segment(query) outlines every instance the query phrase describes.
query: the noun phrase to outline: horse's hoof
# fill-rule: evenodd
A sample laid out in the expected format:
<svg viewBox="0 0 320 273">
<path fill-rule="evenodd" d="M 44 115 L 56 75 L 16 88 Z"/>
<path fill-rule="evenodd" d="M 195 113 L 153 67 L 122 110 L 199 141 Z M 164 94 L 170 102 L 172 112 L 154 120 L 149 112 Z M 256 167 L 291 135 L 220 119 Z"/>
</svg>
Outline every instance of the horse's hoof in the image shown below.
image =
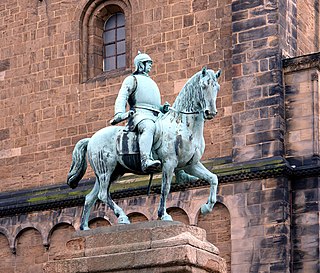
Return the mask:
<svg viewBox="0 0 320 273">
<path fill-rule="evenodd" d="M 163 221 L 173 221 L 172 217 L 168 214 L 166 214 L 162 216 L 161 219 Z"/>
<path fill-rule="evenodd" d="M 80 230 L 89 230 L 91 229 L 87 226 L 80 226 Z"/>
<path fill-rule="evenodd" d="M 204 215 L 208 214 L 209 213 L 213 210 L 212 209 L 208 204 L 203 204 L 201 207 L 201 214 Z"/>
<path fill-rule="evenodd" d="M 128 217 L 126 216 L 120 216 L 118 219 L 118 224 L 130 224 L 130 221 Z"/>
</svg>

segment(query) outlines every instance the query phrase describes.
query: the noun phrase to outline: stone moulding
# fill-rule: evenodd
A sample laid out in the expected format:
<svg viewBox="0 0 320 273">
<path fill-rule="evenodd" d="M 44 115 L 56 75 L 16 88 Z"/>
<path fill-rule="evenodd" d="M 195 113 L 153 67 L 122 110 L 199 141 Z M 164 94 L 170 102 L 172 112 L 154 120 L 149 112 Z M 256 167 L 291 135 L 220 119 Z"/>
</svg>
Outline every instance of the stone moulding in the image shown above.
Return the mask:
<svg viewBox="0 0 320 273">
<path fill-rule="evenodd" d="M 285 73 L 302 70 L 305 69 L 316 68 L 320 69 L 320 52 L 316 52 L 318 53 L 314 53 L 297 57 L 283 59 L 282 64 L 283 64 L 283 68 Z"/>
<path fill-rule="evenodd" d="M 19 191 L 0 193 L 0 217 L 26 213 L 34 211 L 40 211 L 52 209 L 58 209 L 83 205 L 85 195 L 92 189 L 95 179 L 93 178 L 83 180 L 79 183 L 79 187 L 75 190 L 70 189 L 66 184 L 63 184 Z M 320 175 L 320 169 L 318 165 L 304 166 L 295 168 L 289 165 L 287 161 L 281 157 L 275 157 L 266 159 L 238 164 L 232 164 L 232 163 L 215 166 L 215 160 L 205 162 L 206 167 L 218 175 L 220 184 L 233 182 L 236 183 L 245 180 L 262 179 L 278 177 L 310 177 Z M 148 176 L 138 177 L 133 175 L 129 175 L 120 182 L 113 185 L 111 191 L 114 199 L 117 199 L 147 194 L 148 184 Z M 210 186 L 205 181 L 199 180 L 191 183 L 180 184 L 173 182 L 171 188 L 171 192 L 176 192 L 194 188 Z M 151 190 L 151 194 L 159 194 L 161 189 L 161 176 L 159 175 L 154 178 Z"/>
</svg>

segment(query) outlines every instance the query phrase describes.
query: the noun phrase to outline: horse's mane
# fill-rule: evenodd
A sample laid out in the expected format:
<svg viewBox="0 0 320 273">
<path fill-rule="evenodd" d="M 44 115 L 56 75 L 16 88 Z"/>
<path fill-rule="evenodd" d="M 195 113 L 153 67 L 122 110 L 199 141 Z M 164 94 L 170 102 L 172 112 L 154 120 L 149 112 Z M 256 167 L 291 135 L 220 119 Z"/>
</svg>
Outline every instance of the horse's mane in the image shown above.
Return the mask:
<svg viewBox="0 0 320 273">
<path fill-rule="evenodd" d="M 178 95 L 172 107 L 176 110 L 179 111 L 191 112 L 195 112 L 199 106 L 199 101 L 203 100 L 203 95 L 199 86 L 200 77 L 201 75 L 201 71 L 192 76 L 186 83 Z"/>
</svg>

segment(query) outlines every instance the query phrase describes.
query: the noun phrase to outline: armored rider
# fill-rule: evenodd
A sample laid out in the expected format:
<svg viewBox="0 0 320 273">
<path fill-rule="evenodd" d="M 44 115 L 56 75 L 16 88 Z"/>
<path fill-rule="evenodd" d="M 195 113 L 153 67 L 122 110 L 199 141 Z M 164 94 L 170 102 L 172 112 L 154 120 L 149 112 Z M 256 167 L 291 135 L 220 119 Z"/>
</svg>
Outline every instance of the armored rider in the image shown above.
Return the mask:
<svg viewBox="0 0 320 273">
<path fill-rule="evenodd" d="M 130 112 L 133 114 L 129 121 L 130 126 L 130 130 L 137 130 L 139 134 L 139 141 L 141 164 L 142 171 L 145 173 L 152 173 L 160 170 L 161 162 L 152 158 L 151 150 L 153 142 L 155 130 L 156 129 L 155 122 L 159 115 L 168 111 L 169 104 L 165 103 L 162 107 L 160 92 L 156 83 L 149 77 L 149 73 L 152 67 L 152 60 L 149 55 L 139 52 L 138 53 L 134 60 L 135 71 L 123 81 L 122 85 L 115 103 L 115 113 L 114 120 L 121 121 L 127 118 L 126 105 L 128 103 L 130 107 Z"/>
</svg>

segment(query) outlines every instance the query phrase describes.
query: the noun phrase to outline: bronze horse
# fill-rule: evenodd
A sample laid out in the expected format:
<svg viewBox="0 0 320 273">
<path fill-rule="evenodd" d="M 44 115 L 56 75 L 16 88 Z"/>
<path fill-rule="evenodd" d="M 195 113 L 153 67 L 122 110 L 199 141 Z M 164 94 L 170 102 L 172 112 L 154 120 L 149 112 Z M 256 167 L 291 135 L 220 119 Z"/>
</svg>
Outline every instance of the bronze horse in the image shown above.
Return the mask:
<svg viewBox="0 0 320 273">
<path fill-rule="evenodd" d="M 160 160 L 162 164 L 162 178 L 161 197 L 157 215 L 163 220 L 172 221 L 171 217 L 166 211 L 166 200 L 170 190 L 171 181 L 175 172 L 182 170 L 191 175 L 206 181 L 210 184 L 210 193 L 207 203 L 201 206 L 201 213 L 205 214 L 211 211 L 216 201 L 216 195 L 218 183 L 217 176 L 206 169 L 200 161 L 205 149 L 205 144 L 203 134 L 205 120 L 210 120 L 217 114 L 216 99 L 220 86 L 217 81 L 222 71 L 215 72 L 209 69 L 204 68 L 189 79 L 179 94 L 170 110 L 156 121 L 157 129 L 154 138 L 153 157 Z M 80 140 L 75 146 L 72 157 L 72 164 L 68 176 L 67 182 L 71 188 L 75 188 L 85 173 L 87 167 L 86 154 L 96 176 L 95 184 L 90 193 L 86 196 L 84 208 L 81 219 L 80 229 L 84 230 L 89 229 L 88 222 L 90 211 L 95 202 L 99 199 L 110 207 L 118 218 L 118 223 L 129 224 L 130 222 L 124 211 L 112 200 L 110 193 L 110 184 L 128 172 L 142 174 L 138 167 L 136 170 L 127 167 L 116 144 L 118 136 L 123 133 L 124 127 L 118 126 L 110 126 L 100 130 L 91 137 Z"/>
</svg>

